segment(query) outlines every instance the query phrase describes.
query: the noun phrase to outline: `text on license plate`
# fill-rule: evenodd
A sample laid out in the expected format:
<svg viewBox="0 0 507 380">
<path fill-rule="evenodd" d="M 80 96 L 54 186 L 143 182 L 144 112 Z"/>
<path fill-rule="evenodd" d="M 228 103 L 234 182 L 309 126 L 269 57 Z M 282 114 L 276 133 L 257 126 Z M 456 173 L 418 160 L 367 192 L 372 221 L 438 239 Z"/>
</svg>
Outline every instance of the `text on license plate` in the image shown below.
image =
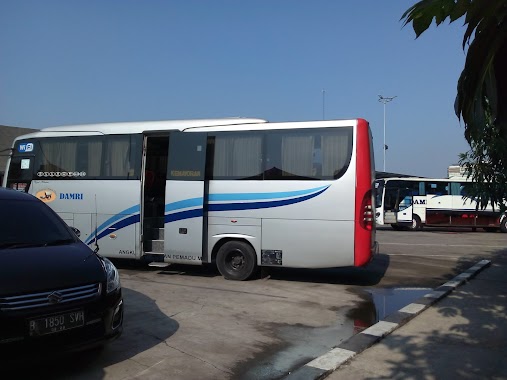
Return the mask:
<svg viewBox="0 0 507 380">
<path fill-rule="evenodd" d="M 29 321 L 29 329 L 30 335 L 42 335 L 54 333 L 82 326 L 84 325 L 84 312 L 80 310 L 57 315 L 50 316 L 42 318 Z"/>
</svg>

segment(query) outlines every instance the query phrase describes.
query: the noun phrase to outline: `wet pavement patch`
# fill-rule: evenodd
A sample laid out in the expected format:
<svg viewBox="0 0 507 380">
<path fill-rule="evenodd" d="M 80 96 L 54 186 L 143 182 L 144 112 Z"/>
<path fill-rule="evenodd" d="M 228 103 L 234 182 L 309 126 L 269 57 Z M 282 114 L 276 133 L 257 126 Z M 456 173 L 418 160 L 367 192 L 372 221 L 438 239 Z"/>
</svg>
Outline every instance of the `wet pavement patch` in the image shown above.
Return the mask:
<svg viewBox="0 0 507 380">
<path fill-rule="evenodd" d="M 375 312 L 375 319 L 372 323 L 371 308 L 367 311 L 369 313 L 356 315 L 355 318 L 363 322 L 366 328 L 377 322 L 394 313 L 432 291 L 432 288 L 399 288 L 374 288 L 366 290 L 371 299 L 369 305 L 372 305 Z M 357 310 L 361 311 L 362 309 Z"/>
<path fill-rule="evenodd" d="M 388 316 L 432 291 L 430 288 L 372 288 L 361 291 L 362 302 L 352 309 L 342 308 L 336 308 L 337 319 L 335 324 L 325 327 L 311 327 L 299 325 L 289 326 L 273 326 L 272 329 L 281 342 L 266 348 L 254 358 L 240 364 L 233 370 L 234 374 L 233 379 L 249 380 L 254 379 L 280 379 L 298 368 L 303 364 L 327 352 L 356 334 L 373 325 Z"/>
<path fill-rule="evenodd" d="M 387 317 L 431 292 L 432 288 L 420 288 L 400 287 L 398 288 L 376 288 L 364 289 L 359 292 L 364 302 L 359 303 L 356 308 L 350 310 L 346 316 L 354 322 L 354 334 L 358 333 Z"/>
<path fill-rule="evenodd" d="M 253 359 L 243 363 L 233 370 L 234 374 L 233 379 L 249 380 L 266 379 L 279 379 L 284 377 L 290 372 L 300 367 L 314 358 L 323 354 L 355 334 L 355 328 L 354 321 L 347 317 L 346 309 L 341 309 L 337 311 L 337 319 L 336 323 L 330 326 L 322 327 L 311 327 L 300 325 L 293 325 L 273 326 L 273 330 L 276 331 L 276 336 L 283 342 L 278 345 L 267 348 Z"/>
</svg>

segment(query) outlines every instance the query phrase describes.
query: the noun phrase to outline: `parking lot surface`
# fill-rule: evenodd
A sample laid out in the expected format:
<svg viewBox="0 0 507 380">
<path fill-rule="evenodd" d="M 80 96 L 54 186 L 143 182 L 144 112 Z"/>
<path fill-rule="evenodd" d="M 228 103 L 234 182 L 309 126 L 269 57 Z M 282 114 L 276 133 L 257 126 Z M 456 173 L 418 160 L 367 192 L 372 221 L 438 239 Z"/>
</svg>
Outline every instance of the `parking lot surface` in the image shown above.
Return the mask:
<svg viewBox="0 0 507 380">
<path fill-rule="evenodd" d="M 126 262 L 118 262 L 124 294 L 125 308 L 124 332 L 120 338 L 101 350 L 69 355 L 62 358 L 35 364 L 29 357 L 23 366 L 17 368 L 19 378 L 34 378 L 49 374 L 51 378 L 96 379 L 197 379 L 278 379 L 331 349 L 362 329 L 376 322 L 381 311 L 371 295 L 384 293 L 394 289 L 411 289 L 432 288 L 453 277 L 480 259 L 486 259 L 505 247 L 505 234 L 476 232 L 468 230 L 425 230 L 416 232 L 381 229 L 376 232 L 381 251 L 366 268 L 311 270 L 279 269 L 264 270 L 258 278 L 247 282 L 225 281 L 215 269 L 203 267 L 171 266 L 164 268 L 151 268 Z"/>
</svg>

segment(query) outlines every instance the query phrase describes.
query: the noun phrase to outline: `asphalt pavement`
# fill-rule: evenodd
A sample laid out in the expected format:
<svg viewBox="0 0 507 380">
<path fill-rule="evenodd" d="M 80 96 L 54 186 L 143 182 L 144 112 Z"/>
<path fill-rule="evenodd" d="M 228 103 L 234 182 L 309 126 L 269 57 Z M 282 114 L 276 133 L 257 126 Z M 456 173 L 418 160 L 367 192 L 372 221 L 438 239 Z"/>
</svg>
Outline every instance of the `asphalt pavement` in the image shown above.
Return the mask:
<svg viewBox="0 0 507 380">
<path fill-rule="evenodd" d="M 339 380 L 346 379 L 507 379 L 507 248 L 487 260 L 481 260 L 461 274 L 382 320 L 290 374 L 285 378 L 306 380 L 313 379 Z"/>
</svg>

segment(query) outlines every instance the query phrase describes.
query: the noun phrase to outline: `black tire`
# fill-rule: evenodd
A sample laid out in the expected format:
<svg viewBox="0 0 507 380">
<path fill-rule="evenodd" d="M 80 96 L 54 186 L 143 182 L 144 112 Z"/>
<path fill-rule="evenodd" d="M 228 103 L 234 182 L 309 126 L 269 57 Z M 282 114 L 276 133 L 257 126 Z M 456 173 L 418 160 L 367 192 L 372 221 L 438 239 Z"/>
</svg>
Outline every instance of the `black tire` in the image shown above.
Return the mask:
<svg viewBox="0 0 507 380">
<path fill-rule="evenodd" d="M 504 216 L 504 217 L 500 223 L 500 231 L 504 233 L 507 233 L 507 216 Z"/>
<path fill-rule="evenodd" d="M 254 249 L 247 243 L 240 241 L 228 241 L 219 250 L 217 254 L 216 263 L 219 271 L 225 279 L 230 280 L 242 281 L 250 278 L 257 268 L 257 259 Z"/>
<path fill-rule="evenodd" d="M 422 225 L 421 220 L 418 215 L 413 215 L 412 222 L 412 223 L 409 227 L 409 229 L 413 231 L 417 231 L 422 229 Z"/>
</svg>

